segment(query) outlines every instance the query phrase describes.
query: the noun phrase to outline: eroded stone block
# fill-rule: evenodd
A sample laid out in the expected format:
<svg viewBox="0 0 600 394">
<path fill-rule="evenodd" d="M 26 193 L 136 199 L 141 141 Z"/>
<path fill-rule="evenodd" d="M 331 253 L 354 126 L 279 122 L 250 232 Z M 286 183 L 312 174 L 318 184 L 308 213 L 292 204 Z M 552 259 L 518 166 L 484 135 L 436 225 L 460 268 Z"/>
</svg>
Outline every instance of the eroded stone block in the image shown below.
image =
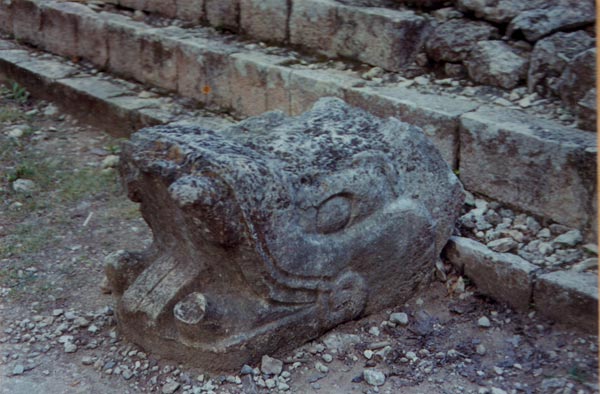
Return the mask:
<svg viewBox="0 0 600 394">
<path fill-rule="evenodd" d="M 581 328 L 591 333 L 597 333 L 598 327 L 598 279 L 596 273 L 581 273 L 569 271 L 558 271 L 541 275 L 537 279 L 534 290 L 534 300 L 536 309 L 545 316 L 557 321 Z"/>
<path fill-rule="evenodd" d="M 440 155 L 419 129 L 392 118 L 385 121 L 330 97 L 319 101 L 310 112 L 291 119 L 279 112 L 266 113 L 217 132 L 192 126 L 173 125 L 143 129 L 123 146 L 120 169 L 131 199 L 141 203 L 141 212 L 154 233 L 154 244 L 144 253 L 119 252 L 109 257 L 106 269 L 117 303 L 116 312 L 120 328 L 127 337 L 150 351 L 212 370 L 236 370 L 246 363 L 257 362 L 262 355 L 294 347 L 343 322 L 408 300 L 416 286 L 425 281 L 450 234 L 463 201 L 462 187 Z"/>
<path fill-rule="evenodd" d="M 276 42 L 281 43 L 287 39 L 288 0 L 240 0 L 240 22 L 242 33 L 246 34 L 256 39 L 271 42 Z"/>
<path fill-rule="evenodd" d="M 30 44 L 39 46 L 42 42 L 41 32 L 42 18 L 42 13 L 38 2 L 29 1 L 12 2 L 12 21 L 13 35 L 17 40 L 21 40 Z"/>
<path fill-rule="evenodd" d="M 41 35 L 43 42 L 43 47 L 52 53 L 68 57 L 75 57 L 79 56 L 78 49 L 78 24 L 81 14 L 93 12 L 87 7 L 81 4 L 73 3 L 58 3 L 56 4 L 49 4 L 42 8 L 42 14 Z"/>
<path fill-rule="evenodd" d="M 474 282 L 480 292 L 502 302 L 506 302 L 511 306 L 520 310 L 527 310 L 530 306 L 533 288 L 533 273 L 537 267 L 516 255 L 508 253 L 498 253 L 491 250 L 483 244 L 467 238 L 457 237 L 452 237 L 445 249 L 445 255 L 448 260 Z"/>
<path fill-rule="evenodd" d="M 374 7 L 370 8 L 346 6 L 332 0 L 308 0 L 293 2 L 290 18 L 290 42 L 319 52 L 327 56 L 346 56 L 369 64 L 378 65 L 389 70 L 399 70 L 411 64 L 423 49 L 425 39 L 431 28 L 428 20 L 412 11 L 394 11 L 387 9 Z"/>
<path fill-rule="evenodd" d="M 570 129 L 553 122 L 541 119 L 535 120 L 518 111 L 482 107 L 461 117 L 460 146 L 460 176 L 467 190 L 485 195 L 495 199 L 560 223 L 595 233 L 594 219 L 597 215 L 596 196 L 596 134 Z"/>
<path fill-rule="evenodd" d="M 206 17 L 210 25 L 218 28 L 225 29 L 237 32 L 239 28 L 239 0 L 205 0 Z"/>
</svg>

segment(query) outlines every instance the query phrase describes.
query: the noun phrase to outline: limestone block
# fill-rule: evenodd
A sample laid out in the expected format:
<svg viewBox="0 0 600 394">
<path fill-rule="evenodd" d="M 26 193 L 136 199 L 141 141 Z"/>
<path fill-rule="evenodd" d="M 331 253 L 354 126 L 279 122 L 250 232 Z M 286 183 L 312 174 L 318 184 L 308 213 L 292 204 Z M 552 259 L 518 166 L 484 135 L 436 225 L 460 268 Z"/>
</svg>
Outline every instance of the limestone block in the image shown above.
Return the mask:
<svg viewBox="0 0 600 394">
<path fill-rule="evenodd" d="M 41 5 L 41 1 L 25 0 L 12 3 L 12 16 L 13 34 L 15 39 L 23 41 L 35 46 L 39 46 L 43 43 L 41 32 L 42 16 Z"/>
<path fill-rule="evenodd" d="M 402 121 L 419 126 L 439 150 L 442 156 L 451 167 L 456 169 L 458 165 L 459 117 L 463 114 L 478 108 L 474 102 L 427 94 L 423 94 L 404 88 L 353 88 L 346 91 L 346 99 L 348 103 L 363 108 L 380 117 L 396 117 Z"/>
<path fill-rule="evenodd" d="M 231 57 L 230 59 L 231 49 L 201 38 L 184 38 L 178 40 L 176 53 L 178 76 L 178 92 L 181 96 L 192 98 L 209 108 L 232 108 L 232 87 L 230 82 Z"/>
<path fill-rule="evenodd" d="M 579 124 L 585 126 L 586 129 L 596 131 L 596 91 L 595 87 L 596 83 L 596 48 L 591 48 L 574 57 L 565 69 L 558 82 L 558 91 L 562 100 L 576 113 Z"/>
<path fill-rule="evenodd" d="M 289 68 L 281 67 L 277 65 L 285 62 L 287 58 L 253 53 L 239 53 L 232 55 L 231 85 L 236 87 L 232 91 L 232 107 L 241 114 L 248 116 L 257 115 L 270 110 L 280 110 L 286 113 L 290 113 L 290 104 L 289 81 L 291 72 Z"/>
<path fill-rule="evenodd" d="M 205 0 L 206 16 L 209 24 L 213 27 L 230 30 L 236 32 L 239 30 L 239 0 Z"/>
<path fill-rule="evenodd" d="M 263 355 L 294 348 L 345 321 L 404 302 L 412 295 L 414 287 L 428 279 L 435 260 L 450 235 L 463 201 L 463 188 L 434 147 L 417 128 L 394 119 L 382 120 L 330 97 L 319 101 L 311 111 L 293 119 L 276 110 L 215 132 L 203 127 L 178 125 L 162 126 L 141 130 L 123 145 L 120 168 L 130 198 L 140 203 L 142 215 L 153 230 L 154 244 L 143 253 L 118 252 L 108 257 L 106 272 L 117 302 L 116 313 L 122 334 L 152 353 L 190 363 L 209 370 L 239 370 L 243 364 L 257 363 Z"/>
<path fill-rule="evenodd" d="M 536 8 L 548 1 L 549 0 L 529 0 L 525 1 L 521 0 L 495 0 L 491 1 L 483 0 L 457 0 L 457 8 L 462 11 L 473 12 L 477 18 L 479 18 L 496 23 L 507 23 L 509 22 L 523 11 Z"/>
<path fill-rule="evenodd" d="M 310 109 L 314 103 L 322 97 L 329 96 L 333 97 L 344 98 L 346 90 L 357 80 L 342 74 L 336 74 L 322 70 L 302 69 L 293 70 L 290 76 L 290 114 L 297 115 L 302 113 Z"/>
<path fill-rule="evenodd" d="M 498 35 L 497 28 L 482 22 L 475 22 L 464 19 L 453 19 L 437 26 L 427 40 L 426 49 L 428 56 L 434 60 L 439 61 L 459 62 L 466 58 L 475 44 L 480 41 L 489 39 L 493 35 Z"/>
<path fill-rule="evenodd" d="M 117 74 L 128 78 L 137 79 L 140 74 L 142 67 L 141 63 L 142 53 L 142 38 L 143 34 L 147 28 L 142 23 L 134 22 L 127 18 L 119 15 L 104 13 L 100 13 L 101 17 L 105 20 L 106 26 L 109 58 L 107 66 L 109 70 Z"/>
<path fill-rule="evenodd" d="M 181 19 L 193 22 L 199 22 L 205 17 L 204 12 L 204 8 L 205 0 L 175 0 L 176 4 L 176 16 Z"/>
<path fill-rule="evenodd" d="M 430 31 L 431 27 L 427 19 L 411 11 L 398 11 L 374 7 L 355 7 L 342 5 L 332 0 L 307 0 L 300 2 L 294 2 L 290 18 L 290 42 L 319 52 L 327 56 L 342 56 L 356 59 L 369 64 L 380 66 L 385 69 L 397 71 L 413 63 L 418 53 L 422 51 L 427 35 Z"/>
<path fill-rule="evenodd" d="M 591 219 L 597 215 L 595 206 L 596 180 L 596 139 L 595 134 L 567 128 L 553 122 L 540 119 L 535 120 L 518 111 L 482 107 L 475 111 L 462 115 L 460 122 L 460 177 L 467 190 L 482 194 L 532 213 L 572 227 L 589 230 L 591 234 L 597 231 L 591 224 Z"/>
<path fill-rule="evenodd" d="M 268 42 L 283 43 L 287 38 L 287 34 L 288 0 L 240 0 L 240 16 L 241 32 L 255 39 Z"/>
<path fill-rule="evenodd" d="M 13 34 L 13 21 L 12 23 L 13 15 L 13 11 L 12 2 L 0 1 L 0 32 L 7 34 Z"/>
<path fill-rule="evenodd" d="M 533 8 L 520 13 L 512 20 L 507 28 L 507 35 L 510 36 L 520 33 L 530 42 L 534 42 L 548 35 L 558 31 L 568 31 L 576 28 L 594 24 L 595 20 L 594 0 L 552 0 L 544 2 L 543 6 Z"/>
<path fill-rule="evenodd" d="M 109 55 L 108 51 L 109 45 L 107 38 L 107 24 L 105 19 L 94 14 L 89 15 L 84 14 L 79 17 L 77 28 L 78 32 L 77 42 L 78 48 L 78 55 L 100 68 L 104 68 L 108 65 Z"/>
<path fill-rule="evenodd" d="M 160 34 L 156 34 L 152 30 L 148 30 L 139 35 L 140 49 L 140 58 L 139 60 L 141 69 L 139 70 L 137 79 L 141 82 L 151 84 L 169 90 L 173 91 L 177 90 L 177 72 L 176 61 L 177 37 L 184 32 L 176 27 L 161 29 Z"/>
<path fill-rule="evenodd" d="M 444 251 L 445 257 L 456 267 L 475 283 L 478 291 L 499 301 L 507 303 L 515 309 L 526 310 L 530 307 L 533 287 L 532 273 L 538 268 L 515 254 L 506 253 L 498 253 L 491 250 L 483 244 L 467 238 L 452 236 Z"/>
<path fill-rule="evenodd" d="M 558 94 L 557 89 L 557 81 L 567 66 L 577 55 L 594 46 L 594 39 L 583 31 L 577 31 L 568 33 L 559 32 L 552 35 L 541 40 L 536 43 L 531 56 L 527 83 L 530 91 L 535 91 L 542 93 L 552 92 Z"/>
<path fill-rule="evenodd" d="M 502 87 L 502 88 L 509 89 L 516 87 L 522 80 L 525 80 L 528 67 L 528 59 L 523 56 L 503 41 L 495 40 L 493 41 L 485 41 L 479 42 L 473 46 L 469 56 L 465 63 L 470 78 L 479 83 Z"/>
<path fill-rule="evenodd" d="M 68 57 L 79 57 L 78 44 L 79 33 L 78 25 L 82 14 L 93 13 L 89 8 L 81 4 L 75 3 L 47 3 L 42 9 L 42 13 L 41 36 L 43 41 L 42 45 L 45 50 L 58 55 Z"/>
<path fill-rule="evenodd" d="M 581 273 L 570 271 L 558 271 L 541 275 L 537 279 L 534 290 L 534 300 L 536 309 L 543 315 L 556 321 L 580 328 L 590 333 L 597 334 L 598 326 L 598 278 L 596 273 Z"/>
</svg>

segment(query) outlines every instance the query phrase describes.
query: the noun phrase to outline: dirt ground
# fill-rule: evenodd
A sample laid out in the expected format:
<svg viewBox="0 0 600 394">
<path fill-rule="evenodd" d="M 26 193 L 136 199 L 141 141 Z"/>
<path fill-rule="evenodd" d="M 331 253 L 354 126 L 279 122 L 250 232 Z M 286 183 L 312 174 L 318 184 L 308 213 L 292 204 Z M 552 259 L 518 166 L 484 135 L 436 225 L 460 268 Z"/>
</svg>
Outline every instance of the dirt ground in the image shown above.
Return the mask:
<svg viewBox="0 0 600 394">
<path fill-rule="evenodd" d="M 197 369 L 156 358 L 119 336 L 111 305 L 111 296 L 102 292 L 103 258 L 118 249 L 141 250 L 149 244 L 152 235 L 139 213 L 138 206 L 127 199 L 114 168 L 120 144 L 104 131 L 80 124 L 47 103 L 32 100 L 16 86 L 1 89 L 0 108 L 0 393 L 127 393 L 132 392 L 193 393 L 255 393 L 278 392 L 309 393 L 574 393 L 598 393 L 598 338 L 539 318 L 533 313 L 518 313 L 479 295 L 468 283 L 465 292 L 449 292 L 447 284 L 437 281 L 417 292 L 407 304 L 349 323 L 291 353 L 273 355 L 284 362 L 283 372 L 277 377 L 261 375 L 256 364 L 239 376 L 210 376 Z M 383 372 L 385 383 L 376 387 L 364 380 L 363 370 Z M 390 322 L 390 312 L 406 312 L 408 324 Z"/>
</svg>

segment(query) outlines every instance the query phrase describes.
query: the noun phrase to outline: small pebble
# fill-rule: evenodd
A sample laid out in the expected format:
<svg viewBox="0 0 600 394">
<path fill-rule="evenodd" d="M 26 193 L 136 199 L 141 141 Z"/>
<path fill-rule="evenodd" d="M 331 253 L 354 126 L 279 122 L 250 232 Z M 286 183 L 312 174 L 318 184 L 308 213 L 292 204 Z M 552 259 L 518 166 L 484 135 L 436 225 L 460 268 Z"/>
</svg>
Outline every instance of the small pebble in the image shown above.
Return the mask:
<svg viewBox="0 0 600 394">
<path fill-rule="evenodd" d="M 405 313 L 401 312 L 399 313 L 392 313 L 389 318 L 390 322 L 404 326 L 408 324 L 409 320 L 408 315 Z"/>
<path fill-rule="evenodd" d="M 484 328 L 489 328 L 491 325 L 490 321 L 485 315 L 478 320 L 478 326 Z"/>
</svg>

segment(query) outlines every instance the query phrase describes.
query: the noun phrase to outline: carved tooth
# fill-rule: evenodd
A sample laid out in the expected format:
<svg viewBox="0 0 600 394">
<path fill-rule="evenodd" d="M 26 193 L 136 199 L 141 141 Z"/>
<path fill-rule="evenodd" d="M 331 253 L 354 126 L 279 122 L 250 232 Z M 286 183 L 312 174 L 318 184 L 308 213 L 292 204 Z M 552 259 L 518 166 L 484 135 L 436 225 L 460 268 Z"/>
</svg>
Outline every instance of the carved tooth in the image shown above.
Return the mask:
<svg viewBox="0 0 600 394">
<path fill-rule="evenodd" d="M 178 302 L 174 307 L 173 312 L 176 319 L 183 323 L 191 325 L 198 324 L 205 316 L 207 301 L 206 303 L 206 297 L 201 293 L 197 292 L 193 292 Z"/>
</svg>

